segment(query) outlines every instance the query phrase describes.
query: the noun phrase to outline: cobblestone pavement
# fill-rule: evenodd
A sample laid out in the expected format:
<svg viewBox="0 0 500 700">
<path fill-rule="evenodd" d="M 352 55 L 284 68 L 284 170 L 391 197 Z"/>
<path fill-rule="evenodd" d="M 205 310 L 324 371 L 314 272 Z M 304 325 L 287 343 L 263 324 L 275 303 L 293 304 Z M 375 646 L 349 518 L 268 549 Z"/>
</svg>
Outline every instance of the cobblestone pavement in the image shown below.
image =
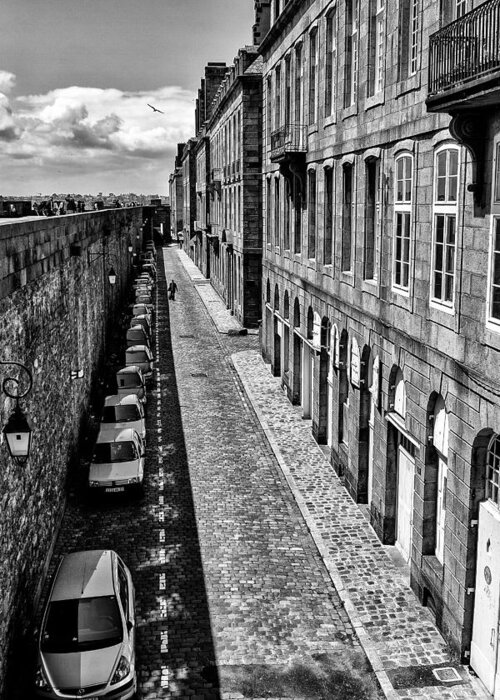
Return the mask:
<svg viewBox="0 0 500 700">
<path fill-rule="evenodd" d="M 164 249 L 166 276 L 175 278 L 179 288 L 176 300 L 167 302 L 164 268 L 160 261 L 155 336 L 156 368 L 154 382 L 148 391 L 145 496 L 142 500 L 119 498 L 88 502 L 81 486 L 87 454 L 83 455 L 81 473 L 73 476 L 67 506 L 49 571 L 52 575 L 61 556 L 70 551 L 103 547 L 115 549 L 130 567 L 136 588 L 138 696 L 144 700 L 175 698 L 194 700 L 283 699 L 304 700 L 381 700 L 383 694 L 341 600 L 332 582 L 268 441 L 231 362 L 231 354 L 257 351 L 257 335 L 231 335 L 232 324 L 221 334 L 196 290 L 207 285 L 193 284 L 175 247 Z M 31 698 L 28 648 L 22 658 L 7 700 Z M 41 604 L 48 593 L 49 575 Z"/>
<path fill-rule="evenodd" d="M 310 422 L 302 419 L 300 409 L 291 405 L 280 387 L 280 379 L 272 376 L 257 348 L 232 354 L 232 362 L 243 384 L 245 392 L 256 413 L 277 458 L 283 475 L 308 527 L 338 593 L 387 697 L 400 698 L 490 698 L 479 681 L 453 658 L 429 611 L 421 606 L 409 585 L 407 572 L 380 542 L 360 509 L 350 497 L 312 436 Z M 183 252 L 180 256 L 189 275 L 196 268 L 195 284 L 199 281 L 199 271 Z M 223 302 L 206 308 L 216 311 L 215 322 L 218 326 L 224 313 Z M 440 668 L 451 669 L 443 675 L 449 680 L 440 683 L 433 671 Z M 205 287 L 196 286 L 202 299 L 206 294 Z"/>
</svg>

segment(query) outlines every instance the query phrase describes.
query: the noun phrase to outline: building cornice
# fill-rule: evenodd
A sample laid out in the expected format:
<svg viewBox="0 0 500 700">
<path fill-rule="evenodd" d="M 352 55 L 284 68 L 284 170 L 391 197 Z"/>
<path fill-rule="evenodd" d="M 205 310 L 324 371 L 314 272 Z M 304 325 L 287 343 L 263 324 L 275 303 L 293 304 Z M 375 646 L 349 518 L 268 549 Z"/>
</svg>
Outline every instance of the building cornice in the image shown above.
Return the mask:
<svg viewBox="0 0 500 700">
<path fill-rule="evenodd" d="M 258 47 L 259 54 L 262 55 L 272 47 L 276 40 L 281 40 L 284 28 L 299 9 L 303 9 L 304 0 L 288 0 L 285 6 L 276 21 L 274 22 Z"/>
</svg>

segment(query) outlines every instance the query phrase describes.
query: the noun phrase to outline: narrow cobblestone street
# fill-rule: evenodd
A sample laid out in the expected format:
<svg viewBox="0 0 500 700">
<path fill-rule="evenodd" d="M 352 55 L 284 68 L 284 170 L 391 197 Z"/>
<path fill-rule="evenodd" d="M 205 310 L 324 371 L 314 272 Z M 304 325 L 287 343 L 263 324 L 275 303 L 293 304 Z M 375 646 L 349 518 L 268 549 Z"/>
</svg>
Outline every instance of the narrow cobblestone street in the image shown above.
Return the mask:
<svg viewBox="0 0 500 700">
<path fill-rule="evenodd" d="M 53 557 L 51 574 L 61 555 L 78 549 L 114 548 L 131 568 L 136 588 L 139 696 L 145 700 L 160 698 L 222 699 L 251 698 L 331 699 L 384 697 L 377 681 L 270 446 L 231 361 L 231 354 L 258 350 L 258 336 L 219 333 L 182 264 L 176 248 L 165 249 L 165 269 L 159 261 L 156 334 L 157 375 L 148 396 L 145 498 L 139 502 L 118 499 L 88 503 L 77 490 L 72 492 Z M 180 289 L 176 300 L 167 302 L 165 272 L 168 279 L 175 278 Z M 27 697 L 26 689 L 18 688 L 19 697 Z"/>
</svg>

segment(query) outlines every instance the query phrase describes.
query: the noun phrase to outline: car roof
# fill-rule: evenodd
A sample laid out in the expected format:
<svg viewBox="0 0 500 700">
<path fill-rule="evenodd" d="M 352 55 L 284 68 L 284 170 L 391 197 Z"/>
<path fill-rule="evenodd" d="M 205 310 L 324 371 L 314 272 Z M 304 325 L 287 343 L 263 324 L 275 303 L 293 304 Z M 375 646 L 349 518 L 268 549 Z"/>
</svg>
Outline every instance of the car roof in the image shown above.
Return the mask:
<svg viewBox="0 0 500 700">
<path fill-rule="evenodd" d="M 140 439 L 138 433 L 132 428 L 115 429 L 107 430 L 105 428 L 99 431 L 95 445 L 99 444 L 115 442 L 136 442 Z"/>
<path fill-rule="evenodd" d="M 118 374 L 133 374 L 137 373 L 142 374 L 142 371 L 140 367 L 135 365 L 130 365 L 120 369 L 117 373 Z M 136 346 L 132 346 L 133 348 L 138 347 Z M 138 346 L 142 349 L 143 346 Z"/>
<path fill-rule="evenodd" d="M 150 349 L 147 345 L 139 344 L 137 345 L 133 345 L 126 349 L 126 354 L 131 353 L 141 352 L 145 352 L 152 356 L 151 350 Z"/>
<path fill-rule="evenodd" d="M 113 395 L 105 397 L 104 405 L 107 407 L 111 406 L 124 405 L 134 404 L 135 405 L 140 405 L 140 402 L 136 394 L 128 394 L 124 395 Z"/>
<path fill-rule="evenodd" d="M 90 550 L 68 554 L 64 557 L 58 570 L 51 594 L 51 601 L 67 600 L 110 595 L 115 593 L 113 582 L 113 570 L 116 553 L 111 550 Z"/>
</svg>

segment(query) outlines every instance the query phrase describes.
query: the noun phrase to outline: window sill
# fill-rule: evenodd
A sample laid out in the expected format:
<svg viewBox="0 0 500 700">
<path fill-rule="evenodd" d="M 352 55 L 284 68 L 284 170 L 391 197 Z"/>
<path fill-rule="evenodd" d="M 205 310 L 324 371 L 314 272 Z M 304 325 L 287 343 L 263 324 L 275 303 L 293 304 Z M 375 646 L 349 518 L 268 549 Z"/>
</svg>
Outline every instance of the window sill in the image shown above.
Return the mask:
<svg viewBox="0 0 500 700">
<path fill-rule="evenodd" d="M 343 109 L 342 112 L 342 120 L 344 120 L 351 117 L 356 116 L 358 112 L 358 107 L 356 103 L 348 107 Z"/>
<path fill-rule="evenodd" d="M 400 97 L 409 92 L 414 91 L 419 89 L 421 85 L 420 76 L 420 70 L 414 75 L 400 81 L 397 88 L 396 97 Z"/>
<path fill-rule="evenodd" d="M 437 580 L 442 581 L 444 572 L 444 566 L 435 555 L 422 555 L 422 562 L 424 573 L 430 574 L 433 579 Z"/>
<path fill-rule="evenodd" d="M 384 90 L 382 90 L 369 97 L 366 98 L 365 103 L 365 110 L 368 110 L 374 107 L 379 105 L 384 104 L 385 100 Z"/>
<path fill-rule="evenodd" d="M 430 308 L 446 314 L 450 316 L 455 316 L 455 310 L 454 306 L 446 305 L 435 300 L 431 299 L 429 303 Z"/>
<path fill-rule="evenodd" d="M 330 116 L 326 118 L 325 117 L 323 124 L 324 128 L 327 128 L 331 126 L 336 125 L 337 121 L 336 116 Z"/>
</svg>

